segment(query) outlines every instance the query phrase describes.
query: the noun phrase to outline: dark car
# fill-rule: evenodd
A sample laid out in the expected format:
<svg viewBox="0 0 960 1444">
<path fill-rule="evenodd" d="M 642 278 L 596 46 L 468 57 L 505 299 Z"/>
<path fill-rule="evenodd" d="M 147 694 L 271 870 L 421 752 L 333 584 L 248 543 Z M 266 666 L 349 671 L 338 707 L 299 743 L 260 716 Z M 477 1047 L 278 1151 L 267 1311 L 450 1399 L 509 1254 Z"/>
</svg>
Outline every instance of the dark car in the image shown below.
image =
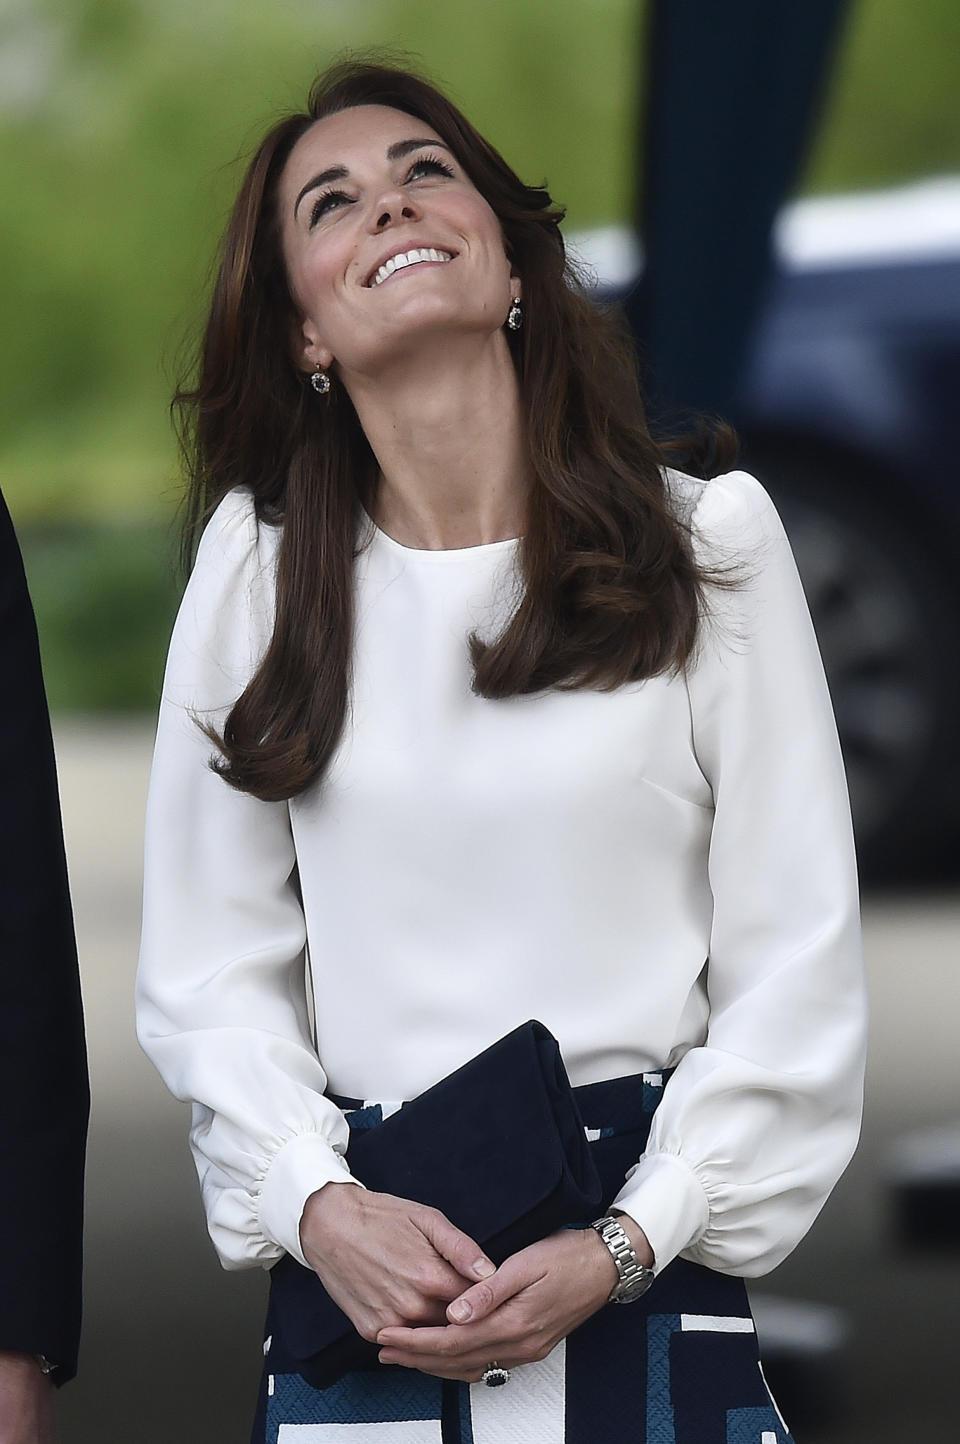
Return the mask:
<svg viewBox="0 0 960 1444">
<path fill-rule="evenodd" d="M 870 875 L 920 876 L 949 869 L 960 829 L 960 771 L 954 737 L 959 700 L 957 642 L 960 607 L 960 453 L 955 436 L 960 404 L 960 180 L 943 179 L 881 193 L 799 201 L 782 212 L 776 233 L 777 271 L 755 340 L 737 411 L 744 465 L 758 474 L 775 498 L 790 535 L 820 640 L 845 753 L 861 856 Z M 581 233 L 571 239 L 605 293 L 624 294 L 639 272 L 639 251 L 627 232 Z"/>
</svg>

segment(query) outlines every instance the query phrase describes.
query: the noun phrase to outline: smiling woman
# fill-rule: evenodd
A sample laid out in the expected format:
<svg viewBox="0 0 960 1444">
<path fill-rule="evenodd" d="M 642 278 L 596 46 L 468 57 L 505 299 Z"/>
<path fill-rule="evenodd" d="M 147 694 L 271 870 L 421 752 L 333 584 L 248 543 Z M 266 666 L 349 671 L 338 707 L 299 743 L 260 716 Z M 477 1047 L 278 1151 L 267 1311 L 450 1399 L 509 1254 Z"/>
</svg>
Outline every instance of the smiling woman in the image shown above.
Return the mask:
<svg viewBox="0 0 960 1444">
<path fill-rule="evenodd" d="M 565 259 L 559 211 L 544 188 L 528 187 L 433 85 L 393 67 L 347 63 L 319 78 L 306 110 L 275 125 L 253 157 L 229 224 L 195 384 L 178 394 L 190 475 L 190 536 L 206 524 L 170 646 L 148 812 L 139 1012 L 141 1041 L 175 1093 L 193 1103 L 192 1139 L 211 1235 L 226 1267 L 276 1265 L 255 1441 L 353 1438 L 358 1425 L 399 1444 L 601 1440 L 781 1444 L 789 1438 L 764 1385 L 741 1277 L 772 1269 L 805 1232 L 852 1151 L 858 1128 L 863 1032 L 855 870 L 839 749 L 812 631 L 783 530 L 759 483 L 737 471 L 705 481 L 672 469 L 647 431 L 631 350 L 614 320 L 589 303 Z M 360 1186 L 357 1137 L 537 1016 L 554 1031 L 573 1090 L 571 1137 L 587 1141 L 604 1213 L 501 1251 L 426 1203 L 426 1179 L 408 1167 L 402 1194 Z M 479 1155 L 468 1191 L 513 1200 L 537 1135 L 514 1140 L 514 1163 Z M 320 1370 L 320 1295 L 341 1310 L 346 1343 Z M 485 1099 L 471 1097 L 450 1123 L 479 1148 Z M 284 1290 L 291 1268 L 307 1312 Z"/>
<path fill-rule="evenodd" d="M 271 129 L 250 164 L 229 224 L 195 386 L 177 394 L 190 476 L 188 543 L 232 489 L 248 488 L 259 521 L 284 522 L 277 540 L 276 614 L 271 644 L 217 736 L 225 778 L 267 800 L 290 798 L 322 775 L 341 737 L 347 703 L 357 526 L 369 514 L 397 540 L 429 549 L 467 546 L 523 534 L 524 597 L 510 623 L 485 641 L 473 634 L 474 686 L 481 695 L 504 698 L 552 686 L 612 686 L 683 663 L 695 643 L 700 579 L 719 570 L 693 557 L 664 481 L 663 456 L 647 432 L 631 342 L 614 317 L 601 314 L 580 288 L 565 255 L 558 209 L 545 188 L 527 187 L 451 103 L 418 77 L 386 67 L 345 64 L 318 79 L 305 114 L 290 116 Z M 394 257 L 428 247 L 451 257 L 450 263 L 419 264 L 374 287 L 376 274 Z M 717 432 L 709 446 L 722 462 L 732 453 L 729 438 Z M 319 419 L 307 377 L 328 401 Z"/>
<path fill-rule="evenodd" d="M 357 411 L 365 434 L 379 453 L 370 426 L 376 429 L 385 387 L 393 388 L 397 362 L 402 358 L 408 386 L 411 361 L 426 361 L 434 372 L 483 361 L 484 384 L 499 385 L 495 373 L 505 366 L 514 374 L 505 343 L 491 341 L 522 289 L 506 255 L 499 219 L 437 133 L 410 135 L 411 118 L 391 107 L 367 103 L 321 118 L 294 144 L 278 186 L 285 266 L 301 321 L 303 365 L 325 371 L 336 360 L 338 378 Z M 474 357 L 475 337 L 486 337 L 488 343 Z M 428 330 L 434 342 L 424 347 Z"/>
</svg>

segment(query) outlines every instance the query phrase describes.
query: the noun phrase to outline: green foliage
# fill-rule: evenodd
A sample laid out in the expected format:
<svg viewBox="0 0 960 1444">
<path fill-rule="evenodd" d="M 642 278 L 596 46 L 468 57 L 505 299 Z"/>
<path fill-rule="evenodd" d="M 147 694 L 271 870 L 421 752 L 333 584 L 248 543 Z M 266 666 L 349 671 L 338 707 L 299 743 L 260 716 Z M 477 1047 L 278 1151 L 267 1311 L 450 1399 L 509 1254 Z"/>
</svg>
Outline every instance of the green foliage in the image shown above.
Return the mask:
<svg viewBox="0 0 960 1444">
<path fill-rule="evenodd" d="M 480 7 L 423 0 L 318 0 L 247 6 L 239 0 L 59 0 L 8 0 L 0 37 L 27 80 L 0 108 L 0 186 L 5 197 L 16 197 L 0 230 L 0 326 L 7 341 L 0 362 L 0 391 L 5 409 L 0 450 L 0 477 L 17 515 L 157 510 L 177 471 L 165 407 L 181 362 L 183 339 L 197 323 L 214 248 L 241 171 L 242 158 L 276 114 L 301 105 L 313 74 L 347 46 L 401 46 L 446 80 L 491 137 L 526 174 L 549 179 L 581 223 L 622 213 L 629 190 L 629 152 L 617 129 L 629 79 L 631 0 L 594 0 L 588 11 L 570 6 L 565 26 L 548 0 L 489 0 Z"/>
<path fill-rule="evenodd" d="M 173 533 L 169 524 L 129 523 L 121 524 L 68 524 L 28 528 L 20 536 L 40 637 L 50 708 L 95 711 L 154 710 L 157 706 L 165 652 L 178 594 Z"/>
<path fill-rule="evenodd" d="M 960 6 L 950 0 L 854 0 L 836 65 L 823 124 L 807 173 L 806 188 L 813 191 L 882 186 L 924 175 L 960 170 Z"/>
</svg>

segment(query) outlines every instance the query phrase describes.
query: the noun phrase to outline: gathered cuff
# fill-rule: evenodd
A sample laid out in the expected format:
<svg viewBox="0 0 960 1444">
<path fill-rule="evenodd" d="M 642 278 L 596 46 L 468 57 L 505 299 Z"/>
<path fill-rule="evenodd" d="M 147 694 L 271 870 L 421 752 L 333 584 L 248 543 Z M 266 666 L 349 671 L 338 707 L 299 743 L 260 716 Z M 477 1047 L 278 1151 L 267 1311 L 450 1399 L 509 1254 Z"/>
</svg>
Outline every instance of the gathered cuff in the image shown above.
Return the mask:
<svg viewBox="0 0 960 1444">
<path fill-rule="evenodd" d="M 694 1244 L 706 1230 L 709 1220 L 709 1205 L 704 1189 L 695 1172 L 678 1156 L 665 1153 L 645 1154 L 629 1173 L 625 1184 L 611 1206 L 627 1214 L 643 1229 L 654 1255 L 654 1270 L 659 1273 L 679 1254 Z"/>
<path fill-rule="evenodd" d="M 305 1267 L 309 1267 L 301 1249 L 299 1228 L 306 1200 L 329 1182 L 361 1184 L 352 1175 L 345 1160 L 319 1132 L 308 1132 L 289 1139 L 275 1155 L 261 1184 L 257 1206 L 259 1226 L 263 1235 L 290 1254 Z"/>
</svg>

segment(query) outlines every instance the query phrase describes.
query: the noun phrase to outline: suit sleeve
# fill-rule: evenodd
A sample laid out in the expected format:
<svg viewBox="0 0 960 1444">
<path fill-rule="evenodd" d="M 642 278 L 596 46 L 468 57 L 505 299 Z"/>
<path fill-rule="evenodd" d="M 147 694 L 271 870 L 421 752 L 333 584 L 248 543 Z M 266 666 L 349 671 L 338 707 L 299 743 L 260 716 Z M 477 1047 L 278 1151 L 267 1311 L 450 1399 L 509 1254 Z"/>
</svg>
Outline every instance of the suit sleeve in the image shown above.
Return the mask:
<svg viewBox="0 0 960 1444">
<path fill-rule="evenodd" d="M 4 1182 L 0 1195 L 0 1348 L 43 1354 L 56 1366 L 55 1380 L 62 1383 L 75 1374 L 80 1330 L 83 1169 L 89 1099 L 78 966 L 63 841 L 54 755 L 35 625 L 19 551 L 7 508 L 0 498 L 0 653 L 6 686 L 0 717 L 0 832 L 3 860 L 0 878 L 0 1140 Z"/>
<path fill-rule="evenodd" d="M 352 1181 L 344 1159 L 349 1132 L 343 1114 L 323 1095 L 327 1082 L 312 1041 L 306 1003 L 304 918 L 298 892 L 295 852 L 287 803 L 263 801 L 232 788 L 209 766 L 216 749 L 198 723 L 221 724 L 261 657 L 272 631 L 276 530 L 258 524 L 249 493 L 229 493 L 205 531 L 171 639 L 148 799 L 145 856 L 143 925 L 138 983 L 138 1024 L 141 1043 L 173 1094 L 192 1105 L 191 1147 L 199 1175 L 209 1231 L 222 1263 L 227 1269 L 272 1264 L 286 1251 L 303 1262 L 298 1225 L 307 1196 L 330 1181 Z"/>
<path fill-rule="evenodd" d="M 646 1230 L 660 1268 L 677 1254 L 720 1271 L 754 1277 L 776 1267 L 806 1232 L 855 1149 L 859 1130 L 864 1060 L 865 1012 L 856 871 L 843 765 L 819 653 L 791 551 L 776 512 L 759 483 L 742 472 L 708 483 L 693 520 L 701 561 L 740 570 L 740 584 L 714 594 L 696 665 L 688 673 L 691 727 L 698 762 L 713 791 L 714 811 L 708 863 L 713 910 L 707 977 L 709 1020 L 706 1041 L 684 1055 L 668 1083 L 653 1123 L 646 1153 L 629 1177 L 617 1204 Z"/>
</svg>

